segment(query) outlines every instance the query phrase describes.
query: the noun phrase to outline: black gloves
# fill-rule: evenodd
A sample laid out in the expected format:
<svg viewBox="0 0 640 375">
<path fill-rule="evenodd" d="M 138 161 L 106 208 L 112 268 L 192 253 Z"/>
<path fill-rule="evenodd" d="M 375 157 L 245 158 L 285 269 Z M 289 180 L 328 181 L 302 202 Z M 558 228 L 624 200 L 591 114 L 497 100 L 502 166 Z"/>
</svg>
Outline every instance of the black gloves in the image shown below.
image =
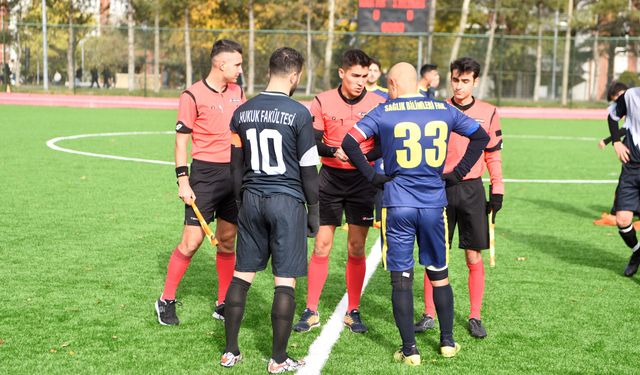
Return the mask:
<svg viewBox="0 0 640 375">
<path fill-rule="evenodd" d="M 502 208 L 503 198 L 503 194 L 495 194 L 491 193 L 490 196 L 489 202 L 487 202 L 487 214 L 492 213 L 491 222 L 495 224 L 495 218 L 498 211 Z"/>
<path fill-rule="evenodd" d="M 462 181 L 462 177 L 454 170 L 452 172 L 443 174 L 441 178 L 445 181 L 446 187 L 448 187 L 456 185 Z"/>
<path fill-rule="evenodd" d="M 379 189 L 383 189 L 385 183 L 390 181 L 394 178 L 383 174 L 376 173 L 373 178 L 371 182 L 375 187 Z"/>
<path fill-rule="evenodd" d="M 319 203 L 311 205 L 307 205 L 308 216 L 307 217 L 307 227 L 308 231 L 307 233 L 307 237 L 314 237 L 317 235 L 319 227 Z"/>
</svg>

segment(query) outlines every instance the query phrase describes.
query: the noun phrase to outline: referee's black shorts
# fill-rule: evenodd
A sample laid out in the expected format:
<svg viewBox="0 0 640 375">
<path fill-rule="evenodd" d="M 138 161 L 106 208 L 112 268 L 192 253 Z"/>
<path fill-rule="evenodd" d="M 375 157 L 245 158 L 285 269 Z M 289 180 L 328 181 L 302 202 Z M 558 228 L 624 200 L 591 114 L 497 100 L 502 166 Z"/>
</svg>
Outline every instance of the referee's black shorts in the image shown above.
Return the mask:
<svg viewBox="0 0 640 375">
<path fill-rule="evenodd" d="M 640 166 L 623 164 L 616 192 L 614 204 L 615 211 L 625 211 L 638 212 L 640 201 Z"/>
<path fill-rule="evenodd" d="M 459 248 L 473 250 L 484 250 L 489 248 L 489 239 L 487 207 L 485 190 L 481 178 L 465 180 L 456 185 L 446 188 L 448 204 L 446 211 L 448 227 L 449 245 L 450 246 L 456 226 L 458 227 L 459 241 Z"/>
<path fill-rule="evenodd" d="M 194 159 L 191 164 L 191 172 L 189 178 L 189 183 L 196 197 L 196 204 L 207 223 L 211 222 L 215 216 L 234 224 L 237 224 L 237 208 L 233 194 L 232 187 L 229 163 L 213 163 Z M 191 206 L 185 204 L 185 225 L 200 226 L 199 222 Z"/>
<path fill-rule="evenodd" d="M 343 209 L 345 214 L 347 223 L 362 226 L 371 226 L 373 223 L 373 212 L 375 197 L 377 190 L 358 170 L 339 169 L 322 165 L 319 176 L 319 205 L 320 203 L 319 221 L 320 225 L 329 225 L 338 226 L 342 224 Z"/>
<path fill-rule="evenodd" d="M 303 202 L 293 197 L 285 194 L 264 196 L 245 190 L 243 194 L 243 199 L 239 212 L 235 270 L 241 272 L 257 272 L 265 269 L 271 256 L 272 270 L 274 276 L 293 278 L 307 275 L 307 213 Z"/>
</svg>

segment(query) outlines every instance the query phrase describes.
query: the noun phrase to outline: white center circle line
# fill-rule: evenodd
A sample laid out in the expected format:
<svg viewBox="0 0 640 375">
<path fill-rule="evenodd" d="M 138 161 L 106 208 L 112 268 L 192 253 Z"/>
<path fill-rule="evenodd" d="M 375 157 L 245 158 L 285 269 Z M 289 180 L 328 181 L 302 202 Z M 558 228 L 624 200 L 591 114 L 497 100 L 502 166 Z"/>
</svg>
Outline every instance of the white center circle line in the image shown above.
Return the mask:
<svg viewBox="0 0 640 375">
<path fill-rule="evenodd" d="M 97 137 L 120 136 L 141 135 L 154 135 L 175 134 L 175 131 L 165 131 L 161 132 L 125 132 L 107 133 L 87 134 L 59 137 L 48 140 L 45 145 L 54 150 L 68 153 L 101 158 L 118 160 L 138 162 L 154 164 L 169 165 L 174 165 L 173 162 L 149 159 L 136 158 L 105 154 L 101 154 L 81 151 L 60 147 L 56 143 L 60 141 Z"/>
</svg>

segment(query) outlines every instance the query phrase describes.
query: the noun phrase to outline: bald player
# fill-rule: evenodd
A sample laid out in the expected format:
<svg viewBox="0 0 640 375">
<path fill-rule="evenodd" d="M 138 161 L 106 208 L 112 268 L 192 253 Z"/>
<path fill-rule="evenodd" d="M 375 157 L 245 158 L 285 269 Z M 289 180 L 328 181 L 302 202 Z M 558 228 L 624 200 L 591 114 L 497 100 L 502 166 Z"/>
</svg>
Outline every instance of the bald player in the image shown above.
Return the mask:
<svg viewBox="0 0 640 375">
<path fill-rule="evenodd" d="M 409 63 L 397 63 L 388 73 L 389 101 L 373 109 L 349 131 L 342 143 L 342 148 L 360 172 L 375 186 L 384 187 L 382 232 L 383 236 L 383 264 L 391 274 L 393 314 L 402 339 L 402 348 L 394 354 L 394 360 L 411 365 L 420 365 L 420 354 L 416 345 L 413 321 L 414 242 L 417 238 L 419 250 L 419 263 L 424 266 L 433 286 L 433 294 L 440 324 L 440 353 L 445 357 L 454 357 L 461 348 L 453 339 L 454 297 L 448 278 L 448 252 L 445 209 L 447 202 L 443 172 L 449 138 L 452 131 L 469 139 L 469 145 L 464 156 L 455 168 L 456 172 L 465 175 L 479 158 L 489 139 L 487 134 L 478 123 L 447 103 L 427 98 L 418 93 L 416 70 Z M 377 174 L 367 161 L 359 146 L 363 142 L 373 137 L 379 137 L 384 163 L 384 174 Z"/>
</svg>

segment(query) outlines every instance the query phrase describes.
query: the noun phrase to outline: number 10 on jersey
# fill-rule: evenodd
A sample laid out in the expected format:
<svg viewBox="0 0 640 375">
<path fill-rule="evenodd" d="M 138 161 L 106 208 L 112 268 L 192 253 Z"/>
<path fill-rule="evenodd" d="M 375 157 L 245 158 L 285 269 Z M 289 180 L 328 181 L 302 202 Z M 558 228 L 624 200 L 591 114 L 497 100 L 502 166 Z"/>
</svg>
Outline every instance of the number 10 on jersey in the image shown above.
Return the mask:
<svg viewBox="0 0 640 375">
<path fill-rule="evenodd" d="M 397 139 L 403 139 L 403 149 L 396 150 L 396 156 L 399 167 L 410 169 L 418 167 L 423 161 L 424 154 L 424 160 L 429 167 L 437 168 L 441 167 L 445 161 L 447 148 L 448 124 L 443 121 L 431 121 L 424 125 L 423 130 L 416 122 L 401 122 L 395 125 L 394 130 L 394 137 Z M 420 142 L 423 137 L 433 137 L 433 147 L 425 147 L 423 152 L 423 146 Z"/>
<path fill-rule="evenodd" d="M 251 157 L 250 161 L 252 170 L 256 173 L 264 173 L 268 175 L 273 175 L 284 174 L 286 170 L 286 166 L 284 162 L 282 147 L 282 136 L 276 129 L 263 129 L 259 134 L 255 128 L 251 128 L 246 131 L 246 136 L 249 142 L 250 146 Z M 273 146 L 273 155 L 270 153 L 270 142 Z M 271 160 L 273 156 L 275 160 Z"/>
</svg>

